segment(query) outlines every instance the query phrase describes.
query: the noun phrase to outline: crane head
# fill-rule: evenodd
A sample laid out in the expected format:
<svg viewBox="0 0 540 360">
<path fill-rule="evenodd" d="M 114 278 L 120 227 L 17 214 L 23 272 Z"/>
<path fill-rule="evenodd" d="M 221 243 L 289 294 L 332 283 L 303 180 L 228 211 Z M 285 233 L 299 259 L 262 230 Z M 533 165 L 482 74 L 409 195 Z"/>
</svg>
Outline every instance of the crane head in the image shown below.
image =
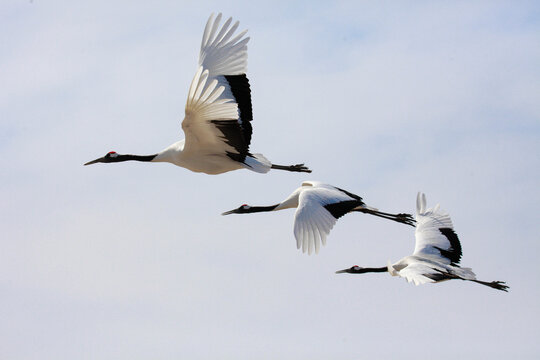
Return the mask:
<svg viewBox="0 0 540 360">
<path fill-rule="evenodd" d="M 249 213 L 251 208 L 251 206 L 246 204 L 244 204 L 239 207 L 235 209 L 228 211 L 222 213 L 222 215 L 236 214 Z"/>
<path fill-rule="evenodd" d="M 115 159 L 118 158 L 119 154 L 118 155 L 115 151 L 111 151 L 106 154 L 106 155 L 102 157 L 86 163 L 83 165 L 89 165 L 97 163 L 104 163 L 115 162 Z"/>
<path fill-rule="evenodd" d="M 388 267 L 387 266 L 374 268 L 366 268 L 355 265 L 350 268 L 342 270 L 336 271 L 337 274 L 341 273 L 362 274 L 362 273 L 375 272 L 379 273 L 388 271 Z"/>
<path fill-rule="evenodd" d="M 351 267 L 346 269 L 336 271 L 335 273 L 337 274 L 344 273 L 362 273 L 364 268 L 360 267 L 356 265 L 355 265 Z"/>
</svg>

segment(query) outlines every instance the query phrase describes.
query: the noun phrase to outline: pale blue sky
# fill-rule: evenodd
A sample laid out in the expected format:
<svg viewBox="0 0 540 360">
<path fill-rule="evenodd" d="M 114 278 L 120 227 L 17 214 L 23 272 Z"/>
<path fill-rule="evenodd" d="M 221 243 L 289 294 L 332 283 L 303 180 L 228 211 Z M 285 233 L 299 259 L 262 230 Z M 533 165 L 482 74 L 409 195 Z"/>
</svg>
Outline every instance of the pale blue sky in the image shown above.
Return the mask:
<svg viewBox="0 0 540 360">
<path fill-rule="evenodd" d="M 251 2 L 141 1 L 49 2 L 37 0 L 0 2 L 0 155 L 3 161 L 0 177 L 0 245 L 0 359 L 362 359 L 418 359 L 539 358 L 540 282 L 536 275 L 540 249 L 538 205 L 540 201 L 540 8 L 536 2 L 477 1 L 431 2 Z M 123 153 L 153 154 L 183 136 L 180 126 L 188 87 L 195 70 L 203 28 L 210 13 L 219 11 L 240 21 L 241 27 L 249 29 L 249 68 L 254 110 L 252 149 L 279 164 L 305 162 L 315 171 L 311 174 L 233 172 L 217 176 L 198 174 L 167 164 L 128 163 L 82 167 L 83 163 L 113 150 Z M 353 265 L 382 266 L 411 253 L 415 237 L 411 228 L 356 213 L 339 220 L 318 256 L 307 256 L 296 250 L 292 231 L 293 211 L 224 217 L 220 213 L 246 203 L 261 205 L 277 203 L 305 180 L 322 180 L 361 195 L 367 204 L 392 212 L 414 211 L 417 190 L 426 192 L 429 206 L 439 202 L 451 215 L 463 245 L 462 265 L 472 267 L 481 280 L 505 280 L 511 287 L 509 294 L 459 281 L 417 287 L 385 274 L 338 276 L 333 271 Z"/>
</svg>

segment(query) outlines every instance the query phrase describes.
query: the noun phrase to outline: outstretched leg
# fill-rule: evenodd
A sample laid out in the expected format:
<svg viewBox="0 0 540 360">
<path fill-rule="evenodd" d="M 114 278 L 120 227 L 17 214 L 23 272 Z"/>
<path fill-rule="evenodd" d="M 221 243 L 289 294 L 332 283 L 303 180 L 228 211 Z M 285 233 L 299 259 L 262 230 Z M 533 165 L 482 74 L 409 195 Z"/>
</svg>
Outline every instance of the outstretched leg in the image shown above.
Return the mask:
<svg viewBox="0 0 540 360">
<path fill-rule="evenodd" d="M 483 285 L 485 285 L 495 289 L 503 291 L 508 292 L 509 286 L 506 285 L 504 281 L 498 281 L 486 282 L 478 280 L 469 280 Z"/>
<path fill-rule="evenodd" d="M 454 279 L 458 279 L 466 281 L 470 281 L 478 283 L 495 289 L 503 291 L 508 292 L 509 286 L 506 285 L 504 281 L 498 281 L 486 282 L 474 279 L 467 279 L 451 273 L 442 271 L 437 269 L 433 269 L 439 272 L 439 274 L 425 274 L 423 275 L 437 282 Z"/>
<path fill-rule="evenodd" d="M 272 164 L 271 167 L 273 169 L 284 170 L 294 172 L 302 172 L 311 173 L 312 171 L 307 167 L 302 164 L 291 165 L 287 166 L 281 165 Z"/>
<path fill-rule="evenodd" d="M 394 214 L 387 213 L 369 209 L 365 208 L 361 208 L 353 210 L 369 214 L 383 218 L 406 224 L 415 227 L 415 221 L 412 216 L 412 215 L 404 213 Z"/>
</svg>

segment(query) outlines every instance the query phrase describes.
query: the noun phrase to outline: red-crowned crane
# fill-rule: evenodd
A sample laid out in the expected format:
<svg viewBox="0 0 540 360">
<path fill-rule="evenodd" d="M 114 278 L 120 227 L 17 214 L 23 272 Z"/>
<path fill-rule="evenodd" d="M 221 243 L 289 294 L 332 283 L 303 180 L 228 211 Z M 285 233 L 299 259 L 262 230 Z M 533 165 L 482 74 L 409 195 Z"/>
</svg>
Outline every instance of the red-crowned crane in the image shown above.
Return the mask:
<svg viewBox="0 0 540 360">
<path fill-rule="evenodd" d="M 297 248 L 310 254 L 314 251 L 318 254 L 321 243 L 326 246 L 326 237 L 336 222 L 341 216 L 354 211 L 366 213 L 414 226 L 414 221 L 410 214 L 392 214 L 381 212 L 376 209 L 366 206 L 361 197 L 342 189 L 316 181 L 306 181 L 286 199 L 280 203 L 269 206 L 255 206 L 243 205 L 233 210 L 225 212 L 221 215 L 276 211 L 291 208 L 296 208 L 294 224 L 294 233 L 297 244 Z"/>
<path fill-rule="evenodd" d="M 84 164 L 123 162 L 131 160 L 149 162 L 168 162 L 188 169 L 192 171 L 210 174 L 218 174 L 244 168 L 264 174 L 271 169 L 276 169 L 299 172 L 312 172 L 302 164 L 286 166 L 273 164 L 262 155 L 251 153 L 249 149 L 252 132 L 252 109 L 250 87 L 246 74 L 247 68 L 247 44 L 250 38 L 245 36 L 247 29 L 234 36 L 239 22 L 231 26 L 232 18 L 227 19 L 220 29 L 221 12 L 215 19 L 212 13 L 205 27 L 200 50 L 198 68 L 189 89 L 182 128 L 185 134 L 185 140 L 180 140 L 156 154 L 148 155 L 126 155 L 110 152 L 102 157 Z"/>
<path fill-rule="evenodd" d="M 393 276 L 400 276 L 417 285 L 428 283 L 435 283 L 455 279 L 470 281 L 491 287 L 498 290 L 507 291 L 509 287 L 502 281 L 496 281 L 488 282 L 477 280 L 475 275 L 471 268 L 461 268 L 459 264 L 462 254 L 462 248 L 457 235 L 454 231 L 450 215 L 440 210 L 439 204 L 432 209 L 426 209 L 426 198 L 424 194 L 418 193 L 417 201 L 416 228 L 415 232 L 416 242 L 413 255 L 407 256 L 392 265 L 389 261 L 387 266 L 376 268 L 365 268 L 357 266 L 335 272 L 344 273 L 359 274 L 371 272 L 388 272 Z"/>
</svg>

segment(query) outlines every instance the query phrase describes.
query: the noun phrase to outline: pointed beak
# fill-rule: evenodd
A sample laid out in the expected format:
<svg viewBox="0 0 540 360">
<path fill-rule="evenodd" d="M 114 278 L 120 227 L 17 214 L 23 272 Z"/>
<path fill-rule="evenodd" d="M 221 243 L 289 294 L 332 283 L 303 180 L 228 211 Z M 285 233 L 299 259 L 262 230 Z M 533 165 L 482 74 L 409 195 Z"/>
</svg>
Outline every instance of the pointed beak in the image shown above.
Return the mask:
<svg viewBox="0 0 540 360">
<path fill-rule="evenodd" d="M 221 215 L 227 215 L 236 213 L 236 209 L 228 211 L 222 213 Z"/>
<path fill-rule="evenodd" d="M 102 157 L 97 159 L 96 159 L 92 161 L 90 161 L 84 164 L 84 166 L 93 164 L 101 162 L 105 162 L 103 160 L 105 159 Z"/>
<path fill-rule="evenodd" d="M 348 270 L 350 269 L 342 269 L 344 270 L 339 270 L 335 272 L 336 274 L 347 273 L 348 273 Z"/>
</svg>

